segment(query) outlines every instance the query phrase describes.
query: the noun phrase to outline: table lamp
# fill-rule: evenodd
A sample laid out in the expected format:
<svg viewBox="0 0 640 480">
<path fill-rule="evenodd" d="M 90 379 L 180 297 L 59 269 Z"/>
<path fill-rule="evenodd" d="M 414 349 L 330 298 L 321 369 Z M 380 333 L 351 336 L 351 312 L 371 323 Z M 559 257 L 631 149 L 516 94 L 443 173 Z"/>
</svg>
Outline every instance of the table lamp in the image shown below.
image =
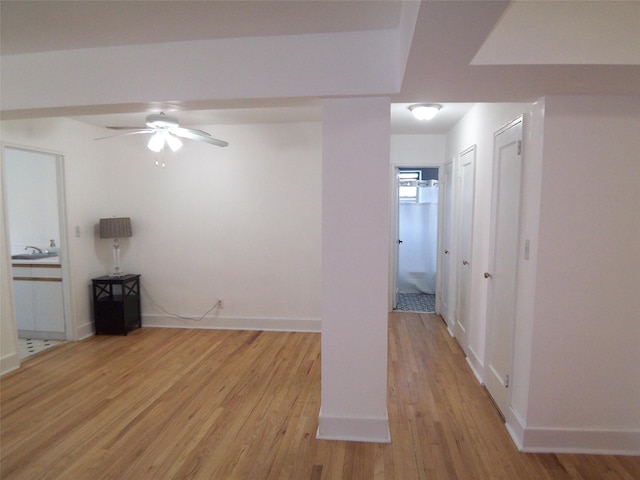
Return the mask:
<svg viewBox="0 0 640 480">
<path fill-rule="evenodd" d="M 113 277 L 120 277 L 124 275 L 121 271 L 119 265 L 119 247 L 120 249 L 118 238 L 132 237 L 132 230 L 130 217 L 115 217 L 100 219 L 100 238 L 114 238 L 113 244 L 114 260 L 115 264 L 113 272 L 108 275 Z"/>
</svg>

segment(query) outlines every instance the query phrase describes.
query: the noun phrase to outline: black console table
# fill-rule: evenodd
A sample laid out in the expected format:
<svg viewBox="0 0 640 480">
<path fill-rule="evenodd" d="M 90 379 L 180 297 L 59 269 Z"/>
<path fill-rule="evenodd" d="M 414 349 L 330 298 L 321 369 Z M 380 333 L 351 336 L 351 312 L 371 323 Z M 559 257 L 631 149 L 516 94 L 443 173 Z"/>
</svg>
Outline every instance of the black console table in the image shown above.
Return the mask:
<svg viewBox="0 0 640 480">
<path fill-rule="evenodd" d="M 92 279 L 93 287 L 93 298 L 95 329 L 97 335 L 102 334 L 117 334 L 126 335 L 129 330 L 141 327 L 140 280 L 140 274 L 127 274 L 119 277 L 103 276 Z"/>
</svg>

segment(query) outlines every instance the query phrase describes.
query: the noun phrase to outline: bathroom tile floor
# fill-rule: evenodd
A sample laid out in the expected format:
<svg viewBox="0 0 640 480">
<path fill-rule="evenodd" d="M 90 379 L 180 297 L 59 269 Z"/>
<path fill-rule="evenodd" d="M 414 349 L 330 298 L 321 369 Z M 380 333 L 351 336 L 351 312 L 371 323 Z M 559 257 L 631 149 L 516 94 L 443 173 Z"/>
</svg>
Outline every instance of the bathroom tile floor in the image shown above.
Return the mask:
<svg viewBox="0 0 640 480">
<path fill-rule="evenodd" d="M 28 339 L 19 338 L 19 354 L 21 359 L 24 359 L 30 356 L 63 343 L 65 341 L 55 340 L 50 340 Z"/>
<path fill-rule="evenodd" d="M 395 310 L 398 311 L 424 312 L 431 313 L 435 313 L 435 295 L 419 293 L 398 293 L 398 302 Z"/>
</svg>

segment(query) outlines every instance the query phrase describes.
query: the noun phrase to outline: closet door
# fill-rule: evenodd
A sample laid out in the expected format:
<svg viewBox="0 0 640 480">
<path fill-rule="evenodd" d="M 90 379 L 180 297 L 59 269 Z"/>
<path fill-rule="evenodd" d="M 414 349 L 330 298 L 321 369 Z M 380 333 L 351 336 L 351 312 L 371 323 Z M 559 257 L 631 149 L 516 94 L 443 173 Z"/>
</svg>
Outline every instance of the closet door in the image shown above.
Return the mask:
<svg viewBox="0 0 640 480">
<path fill-rule="evenodd" d="M 492 208 L 489 270 L 484 275 L 488 282 L 487 327 L 486 357 L 487 361 L 486 385 L 497 406 L 506 418 L 509 400 L 509 386 L 511 382 L 513 338 L 515 323 L 517 268 L 519 252 L 520 195 L 522 166 L 522 116 L 496 133 L 494 143 Z"/>
<path fill-rule="evenodd" d="M 453 160 L 445 164 L 442 170 L 442 180 L 440 184 L 442 189 L 442 225 L 441 248 L 440 255 L 442 268 L 440 301 L 441 303 L 441 313 L 451 333 L 453 332 L 455 323 L 454 307 L 455 289 L 452 260 L 454 253 L 453 241 L 454 211 L 454 202 L 453 181 L 454 177 Z"/>
<path fill-rule="evenodd" d="M 472 248 L 474 198 L 475 188 L 475 167 L 476 147 L 474 146 L 460 153 L 460 171 L 459 206 L 457 249 L 455 254 L 457 283 L 456 294 L 455 335 L 463 349 L 468 353 L 468 334 L 470 313 L 469 308 L 471 288 Z"/>
</svg>

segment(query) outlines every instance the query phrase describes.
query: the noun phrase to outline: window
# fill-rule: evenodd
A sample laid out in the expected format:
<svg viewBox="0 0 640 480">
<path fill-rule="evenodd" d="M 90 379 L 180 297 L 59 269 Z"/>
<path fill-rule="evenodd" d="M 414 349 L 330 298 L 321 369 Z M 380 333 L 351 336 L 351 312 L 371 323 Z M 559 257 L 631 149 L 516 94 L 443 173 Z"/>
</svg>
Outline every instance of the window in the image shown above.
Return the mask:
<svg viewBox="0 0 640 480">
<path fill-rule="evenodd" d="M 401 203 L 417 203 L 418 199 L 418 182 L 423 179 L 421 170 L 411 170 L 401 169 L 398 173 L 398 185 L 399 199 Z"/>
</svg>

